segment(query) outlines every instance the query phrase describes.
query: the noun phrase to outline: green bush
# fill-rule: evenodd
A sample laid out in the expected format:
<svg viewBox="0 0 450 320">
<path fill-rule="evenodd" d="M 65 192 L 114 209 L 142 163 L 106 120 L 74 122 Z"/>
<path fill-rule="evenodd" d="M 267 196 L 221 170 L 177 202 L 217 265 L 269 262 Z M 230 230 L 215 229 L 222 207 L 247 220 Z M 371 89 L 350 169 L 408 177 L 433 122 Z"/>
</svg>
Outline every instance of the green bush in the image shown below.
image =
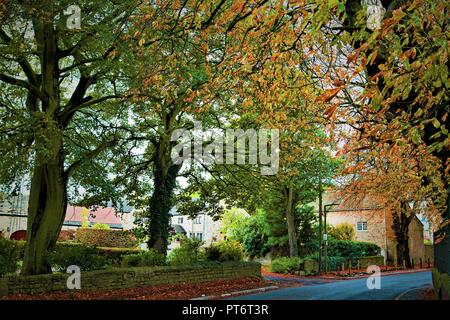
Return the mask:
<svg viewBox="0 0 450 320">
<path fill-rule="evenodd" d="M 232 240 L 226 240 L 224 241 L 220 241 L 213 243 L 205 249 L 205 255 L 207 260 L 212 261 L 239 261 L 243 259 L 244 254 L 242 245 L 238 241 Z"/>
<path fill-rule="evenodd" d="M 327 262 L 323 257 L 322 265 L 322 269 L 325 270 L 332 271 L 336 271 L 341 269 L 342 263 L 346 263 L 346 261 L 347 259 L 343 257 L 328 256 L 327 258 Z M 327 263 L 327 267 L 326 269 L 325 263 L 326 261 Z"/>
<path fill-rule="evenodd" d="M 210 247 L 205 248 L 205 258 L 209 261 L 220 261 L 221 257 L 221 251 L 219 247 L 216 243 L 214 243 L 209 246 Z"/>
<path fill-rule="evenodd" d="M 355 244 L 356 250 L 359 254 L 359 258 L 360 257 L 377 256 L 381 254 L 381 248 L 377 245 L 373 243 L 365 242 L 356 242 Z"/>
<path fill-rule="evenodd" d="M 203 241 L 196 239 L 190 239 L 184 236 L 180 241 L 180 247 L 174 249 L 169 253 L 168 257 L 168 261 L 170 265 L 186 265 L 195 264 L 199 262 L 205 261 L 205 257 L 204 253 L 201 248 Z"/>
<path fill-rule="evenodd" d="M 26 241 L 21 240 L 19 241 L 15 241 L 16 245 L 17 244 L 19 252 L 19 259 L 22 260 L 23 260 L 25 249 Z"/>
<path fill-rule="evenodd" d="M 109 230 L 111 229 L 109 225 L 108 224 L 100 223 L 96 223 L 91 227 L 94 229 Z"/>
<path fill-rule="evenodd" d="M 301 270 L 301 264 L 302 260 L 300 258 L 296 257 L 292 258 L 286 257 L 282 257 L 273 260 L 271 266 L 271 272 L 289 274 L 287 273 L 292 273 L 292 272 Z"/>
<path fill-rule="evenodd" d="M 75 245 L 71 244 L 63 244 L 59 243 L 54 250 L 49 253 L 48 257 L 48 261 L 56 270 L 61 271 L 66 270 L 69 265 L 76 265 L 83 271 L 98 270 L 106 268 L 108 264 L 106 257 L 101 255 L 96 247 L 87 246 L 78 244 Z"/>
<path fill-rule="evenodd" d="M 14 241 L 3 238 L 0 238 L 0 277 L 6 274 L 10 273 L 14 273 L 17 269 L 20 256 L 20 249 L 18 244 Z"/>
<path fill-rule="evenodd" d="M 148 250 L 150 251 L 143 252 L 136 254 L 123 255 L 122 260 L 122 267 L 134 267 L 155 266 L 160 266 L 165 265 L 165 255 L 153 249 Z"/>
<path fill-rule="evenodd" d="M 356 259 L 367 256 L 375 256 L 380 254 L 381 248 L 377 245 L 372 243 L 355 241 L 343 240 L 337 240 L 332 238 L 328 240 L 328 256 L 341 257 L 352 259 Z M 318 241 L 314 240 L 307 244 L 308 251 L 312 254 L 316 254 L 318 250 Z"/>
<path fill-rule="evenodd" d="M 270 246 L 268 244 L 269 236 L 269 232 L 267 224 L 265 217 L 264 212 L 259 210 L 256 214 L 250 217 L 245 225 L 241 227 L 243 229 L 243 233 L 242 242 L 245 254 L 250 257 L 261 257 L 265 255 L 270 250 Z"/>
<path fill-rule="evenodd" d="M 97 247 L 99 253 L 107 259 L 109 264 L 112 266 L 120 266 L 122 262 L 122 258 L 124 255 L 128 255 L 137 254 L 141 252 L 141 250 L 136 248 L 124 248 L 102 247 Z"/>
<path fill-rule="evenodd" d="M 348 223 L 343 222 L 335 226 L 329 226 L 328 229 L 328 233 L 330 237 L 332 237 L 337 240 L 354 240 L 356 233 L 353 225 Z"/>
</svg>

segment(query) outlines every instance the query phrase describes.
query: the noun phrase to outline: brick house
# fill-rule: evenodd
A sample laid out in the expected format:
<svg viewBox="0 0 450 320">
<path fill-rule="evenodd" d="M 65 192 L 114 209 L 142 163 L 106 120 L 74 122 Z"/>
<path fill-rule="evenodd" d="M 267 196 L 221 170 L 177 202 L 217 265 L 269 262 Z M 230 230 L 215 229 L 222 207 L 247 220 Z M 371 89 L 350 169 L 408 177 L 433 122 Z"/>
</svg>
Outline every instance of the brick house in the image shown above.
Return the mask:
<svg viewBox="0 0 450 320">
<path fill-rule="evenodd" d="M 391 211 L 378 205 L 376 200 L 367 197 L 362 200 L 345 200 L 339 199 L 335 192 L 327 192 L 323 198 L 323 205 L 333 204 L 327 211 L 327 225 L 331 225 L 335 226 L 341 223 L 348 223 L 354 226 L 356 241 L 362 241 L 374 243 L 380 246 L 382 254 L 385 258 L 385 263 L 392 264 L 397 260 L 397 242 L 393 228 L 393 217 Z M 433 260 L 431 252 L 424 243 L 424 226 L 420 219 L 416 215 L 411 222 L 408 230 L 410 257 L 418 264 L 421 258 L 422 261 Z"/>
</svg>

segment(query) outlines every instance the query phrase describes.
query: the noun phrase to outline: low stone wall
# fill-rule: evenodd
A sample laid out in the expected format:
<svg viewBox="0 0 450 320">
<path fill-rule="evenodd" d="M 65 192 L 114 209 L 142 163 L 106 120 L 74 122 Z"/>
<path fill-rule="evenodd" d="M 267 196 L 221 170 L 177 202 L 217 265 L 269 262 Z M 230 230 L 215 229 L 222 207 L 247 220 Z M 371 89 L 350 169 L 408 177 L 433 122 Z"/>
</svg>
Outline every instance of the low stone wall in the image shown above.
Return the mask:
<svg viewBox="0 0 450 320">
<path fill-rule="evenodd" d="M 347 270 L 349 267 L 350 262 L 353 269 L 357 266 L 359 261 L 359 268 L 366 268 L 371 265 L 384 266 L 384 256 L 370 256 L 368 257 L 364 257 L 357 259 L 349 260 L 351 259 L 344 259 L 344 268 Z M 303 266 L 302 270 L 304 275 L 313 275 L 318 273 L 319 266 L 318 261 L 310 259 L 305 259 L 303 262 Z M 329 264 L 328 271 L 342 271 L 342 265 L 337 266 L 337 268 L 332 268 Z"/>
<path fill-rule="evenodd" d="M 382 266 L 384 265 L 384 257 L 382 256 L 372 256 L 370 257 L 364 257 L 359 259 L 360 264 L 360 268 L 366 268 L 371 265 Z"/>
<path fill-rule="evenodd" d="M 426 246 L 425 244 L 425 255 L 423 261 L 424 264 L 428 262 L 429 259 L 431 265 L 432 264 L 434 263 L 434 246 L 432 245 L 427 244 Z"/>
<path fill-rule="evenodd" d="M 254 276 L 261 277 L 261 264 L 254 262 L 227 262 L 225 263 L 212 263 L 194 266 L 164 267 L 125 268 L 97 271 L 81 272 L 81 290 L 115 289 L 156 285 L 165 284 L 198 282 L 241 277 Z M 68 291 L 67 286 L 67 278 L 72 274 L 59 274 L 40 275 L 34 276 L 11 276 L 4 278 L 0 278 L 0 296 L 3 295 L 23 293 L 41 293 L 59 291 Z"/>
</svg>

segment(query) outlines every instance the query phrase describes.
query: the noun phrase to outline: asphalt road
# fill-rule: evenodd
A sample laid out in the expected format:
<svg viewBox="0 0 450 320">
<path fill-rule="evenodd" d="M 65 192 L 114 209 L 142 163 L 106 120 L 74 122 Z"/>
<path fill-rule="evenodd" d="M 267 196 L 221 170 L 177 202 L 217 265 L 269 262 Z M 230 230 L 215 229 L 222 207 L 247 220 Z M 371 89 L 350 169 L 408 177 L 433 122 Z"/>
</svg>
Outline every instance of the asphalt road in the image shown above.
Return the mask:
<svg viewBox="0 0 450 320">
<path fill-rule="evenodd" d="M 419 288 L 431 285 L 432 279 L 430 271 L 393 275 L 381 275 L 381 288 L 369 290 L 366 284 L 368 279 L 343 280 L 331 283 L 306 285 L 301 287 L 286 288 L 277 290 L 242 296 L 233 297 L 232 300 L 392 300 L 402 293 L 412 289 Z"/>
</svg>

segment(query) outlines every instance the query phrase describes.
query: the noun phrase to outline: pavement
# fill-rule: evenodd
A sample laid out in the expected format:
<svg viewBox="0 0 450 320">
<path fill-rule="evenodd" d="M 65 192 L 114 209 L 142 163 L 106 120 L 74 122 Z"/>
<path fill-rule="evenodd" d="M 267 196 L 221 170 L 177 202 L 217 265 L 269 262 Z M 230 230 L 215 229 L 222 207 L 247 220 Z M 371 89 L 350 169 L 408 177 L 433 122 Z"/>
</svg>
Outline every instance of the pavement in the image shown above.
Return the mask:
<svg viewBox="0 0 450 320">
<path fill-rule="evenodd" d="M 230 298 L 230 300 L 394 300 L 406 292 L 411 290 L 424 288 L 432 284 L 431 271 L 424 271 L 385 275 L 381 274 L 380 281 L 380 289 L 369 289 L 367 285 L 368 278 L 364 278 L 349 280 L 335 281 L 331 282 L 324 279 L 310 279 L 306 278 L 298 279 L 300 286 L 296 287 L 285 288 L 254 294 L 248 294 Z"/>
<path fill-rule="evenodd" d="M 434 293 L 433 286 L 431 285 L 424 285 L 423 287 L 411 289 L 402 293 L 395 298 L 395 300 L 436 300 L 436 297 Z"/>
</svg>

